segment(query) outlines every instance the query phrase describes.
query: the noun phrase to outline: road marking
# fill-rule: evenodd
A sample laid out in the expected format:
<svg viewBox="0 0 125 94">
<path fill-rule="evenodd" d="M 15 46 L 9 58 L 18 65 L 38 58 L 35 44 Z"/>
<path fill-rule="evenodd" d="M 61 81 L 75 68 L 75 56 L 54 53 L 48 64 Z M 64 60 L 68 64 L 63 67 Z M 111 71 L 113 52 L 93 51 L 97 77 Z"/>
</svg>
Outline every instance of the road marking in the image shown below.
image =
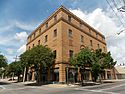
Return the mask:
<svg viewBox="0 0 125 94">
<path fill-rule="evenodd" d="M 100 93 L 111 94 L 120 94 L 120 93 L 108 92 L 100 90 L 92 90 L 80 88 L 75 88 L 76 90 L 80 90 L 92 92 L 98 93 L 96 92 Z"/>
<path fill-rule="evenodd" d="M 106 90 L 108 90 L 116 88 L 123 86 L 125 86 L 125 84 L 120 84 L 122 85 L 118 85 L 108 88 L 100 89 L 101 91 Z"/>
<path fill-rule="evenodd" d="M 4 90 L 5 89 L 7 89 L 3 86 L 0 86 L 0 88 L 2 88 L 0 91 L 0 92 Z"/>
</svg>

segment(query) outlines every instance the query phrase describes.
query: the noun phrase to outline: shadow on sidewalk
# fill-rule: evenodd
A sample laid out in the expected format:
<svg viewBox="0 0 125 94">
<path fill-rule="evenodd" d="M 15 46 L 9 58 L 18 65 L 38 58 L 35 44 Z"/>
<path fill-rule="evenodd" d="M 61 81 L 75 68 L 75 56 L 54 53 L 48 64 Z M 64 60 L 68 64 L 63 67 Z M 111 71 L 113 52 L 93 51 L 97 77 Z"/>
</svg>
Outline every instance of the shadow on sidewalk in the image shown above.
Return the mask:
<svg viewBox="0 0 125 94">
<path fill-rule="evenodd" d="M 26 83 L 25 86 L 40 86 L 50 84 L 48 83 L 41 83 L 33 82 L 31 83 Z"/>
<path fill-rule="evenodd" d="M 0 82 L 0 85 L 7 85 L 11 83 L 4 82 Z"/>
</svg>

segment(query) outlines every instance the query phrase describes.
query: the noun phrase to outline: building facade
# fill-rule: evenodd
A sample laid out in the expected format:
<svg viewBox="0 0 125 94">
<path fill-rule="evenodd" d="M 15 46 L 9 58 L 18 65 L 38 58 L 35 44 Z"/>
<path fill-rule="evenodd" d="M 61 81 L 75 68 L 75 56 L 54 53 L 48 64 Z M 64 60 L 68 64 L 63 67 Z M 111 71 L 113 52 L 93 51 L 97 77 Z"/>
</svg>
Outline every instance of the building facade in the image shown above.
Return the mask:
<svg viewBox="0 0 125 94">
<path fill-rule="evenodd" d="M 69 58 L 73 55 L 79 52 L 81 48 L 87 47 L 91 49 L 91 50 L 95 50 L 99 48 L 102 49 L 103 52 L 107 52 L 105 37 L 99 32 L 82 20 L 72 13 L 67 9 L 63 6 L 61 6 L 50 16 L 42 23 L 28 36 L 27 43 L 27 50 L 31 49 L 37 45 L 42 45 L 47 46 L 53 50 L 53 51 L 56 55 L 56 60 L 54 65 L 53 66 L 53 75 L 51 76 L 51 80 L 56 81 L 62 82 L 66 82 L 66 68 L 69 67 Z M 88 71 L 87 73 L 87 74 L 88 79 L 92 80 L 91 75 Z M 72 70 L 71 71 L 72 73 Z"/>
</svg>

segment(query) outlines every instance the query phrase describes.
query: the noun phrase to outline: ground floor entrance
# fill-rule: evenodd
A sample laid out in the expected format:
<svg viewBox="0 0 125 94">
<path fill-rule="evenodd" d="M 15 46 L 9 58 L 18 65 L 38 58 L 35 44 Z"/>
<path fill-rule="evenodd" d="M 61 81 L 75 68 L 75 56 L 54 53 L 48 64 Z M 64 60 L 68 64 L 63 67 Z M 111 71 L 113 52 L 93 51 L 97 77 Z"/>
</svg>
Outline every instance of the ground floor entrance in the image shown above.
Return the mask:
<svg viewBox="0 0 125 94">
<path fill-rule="evenodd" d="M 58 64 L 58 66 L 50 68 L 50 71 L 47 70 L 49 69 L 42 69 L 40 72 L 40 79 L 42 83 L 47 83 L 51 82 L 56 83 L 56 82 L 65 83 L 74 83 L 78 82 L 82 80 L 87 81 L 92 81 L 92 77 L 91 70 L 89 68 L 85 68 L 84 72 L 83 73 L 82 75 L 79 71 L 81 71 L 77 68 L 75 68 L 66 64 Z M 109 70 L 107 71 L 102 72 L 101 77 L 101 79 L 111 79 L 110 71 Z M 37 80 L 38 78 L 38 74 L 37 70 L 33 69 L 32 69 L 30 78 L 32 79 L 30 80 Z"/>
</svg>

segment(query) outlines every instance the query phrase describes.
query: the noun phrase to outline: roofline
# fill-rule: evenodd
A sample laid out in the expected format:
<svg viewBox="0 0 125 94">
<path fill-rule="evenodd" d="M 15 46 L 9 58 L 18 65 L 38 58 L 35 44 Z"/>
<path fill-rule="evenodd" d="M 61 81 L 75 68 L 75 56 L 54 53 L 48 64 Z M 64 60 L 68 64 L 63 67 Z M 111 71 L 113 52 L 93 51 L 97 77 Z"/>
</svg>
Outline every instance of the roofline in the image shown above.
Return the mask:
<svg viewBox="0 0 125 94">
<path fill-rule="evenodd" d="M 78 17 L 70 11 L 65 7 L 62 5 L 54 11 L 49 17 L 45 20 L 34 30 L 33 31 L 31 34 L 29 34 L 28 38 L 37 30 L 43 25 L 46 23 L 48 23 L 46 22 L 50 19 L 61 10 L 62 10 L 68 13 L 76 19 L 80 21 L 85 24 L 85 25 L 93 30 L 94 30 L 94 32 L 98 33 L 100 35 L 105 39 L 105 36 L 91 26 L 84 21 L 80 18 Z"/>
</svg>

